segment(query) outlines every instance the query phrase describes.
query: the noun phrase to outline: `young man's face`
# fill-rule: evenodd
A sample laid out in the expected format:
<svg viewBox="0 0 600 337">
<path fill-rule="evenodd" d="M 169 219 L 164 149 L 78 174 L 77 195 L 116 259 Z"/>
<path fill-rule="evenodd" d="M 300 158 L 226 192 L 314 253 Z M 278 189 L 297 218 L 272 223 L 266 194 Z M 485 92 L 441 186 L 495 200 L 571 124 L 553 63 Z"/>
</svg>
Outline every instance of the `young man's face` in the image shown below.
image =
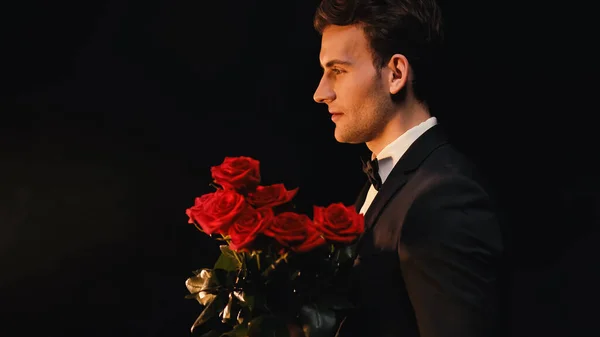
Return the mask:
<svg viewBox="0 0 600 337">
<path fill-rule="evenodd" d="M 361 27 L 356 25 L 349 26 L 329 26 L 323 31 L 320 58 L 321 65 L 324 69 L 324 73 L 313 97 L 316 102 L 327 104 L 335 125 L 335 137 L 338 142 L 347 143 L 366 143 L 380 135 L 391 117 L 394 108 L 387 83 L 385 79 L 374 65 L 372 53 L 367 39 Z"/>
</svg>

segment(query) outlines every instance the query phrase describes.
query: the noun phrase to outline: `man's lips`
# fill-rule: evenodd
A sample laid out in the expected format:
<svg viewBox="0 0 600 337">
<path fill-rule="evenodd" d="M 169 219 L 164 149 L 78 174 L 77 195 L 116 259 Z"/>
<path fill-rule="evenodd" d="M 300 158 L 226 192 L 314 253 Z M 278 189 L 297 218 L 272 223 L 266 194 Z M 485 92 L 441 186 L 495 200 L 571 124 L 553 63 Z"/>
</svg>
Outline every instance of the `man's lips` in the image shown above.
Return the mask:
<svg viewBox="0 0 600 337">
<path fill-rule="evenodd" d="M 330 112 L 332 121 L 334 121 L 334 122 L 338 119 L 343 115 L 343 113 L 337 112 Z"/>
</svg>

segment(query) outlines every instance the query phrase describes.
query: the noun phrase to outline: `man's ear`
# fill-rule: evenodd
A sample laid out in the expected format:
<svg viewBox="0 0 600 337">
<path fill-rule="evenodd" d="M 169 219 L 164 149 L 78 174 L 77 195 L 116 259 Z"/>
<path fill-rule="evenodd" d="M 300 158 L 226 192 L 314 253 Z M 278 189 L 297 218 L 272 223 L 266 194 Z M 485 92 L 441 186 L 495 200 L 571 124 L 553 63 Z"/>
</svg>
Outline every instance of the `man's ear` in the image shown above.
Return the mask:
<svg viewBox="0 0 600 337">
<path fill-rule="evenodd" d="M 390 71 L 389 74 L 389 88 L 390 94 L 394 95 L 401 91 L 405 86 L 408 81 L 409 73 L 410 69 L 409 64 L 407 59 L 404 55 L 400 54 L 394 54 L 390 59 L 387 66 Z"/>
</svg>

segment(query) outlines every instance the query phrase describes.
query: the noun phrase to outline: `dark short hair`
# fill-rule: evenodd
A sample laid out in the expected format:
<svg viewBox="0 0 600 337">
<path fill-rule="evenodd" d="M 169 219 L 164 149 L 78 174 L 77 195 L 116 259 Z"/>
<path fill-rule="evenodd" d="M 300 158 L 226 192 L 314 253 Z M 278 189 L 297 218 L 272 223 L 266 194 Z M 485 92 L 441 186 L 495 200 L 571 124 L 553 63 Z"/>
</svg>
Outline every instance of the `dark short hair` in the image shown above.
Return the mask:
<svg viewBox="0 0 600 337">
<path fill-rule="evenodd" d="M 314 19 L 314 27 L 320 34 L 329 25 L 345 26 L 350 25 L 361 25 L 370 44 L 373 55 L 374 63 L 377 68 L 385 66 L 392 55 L 398 53 L 406 56 L 414 72 L 413 88 L 415 96 L 419 101 L 427 103 L 430 99 L 436 62 L 442 45 L 443 35 L 441 10 L 435 0 L 322 0 L 316 11 Z"/>
</svg>

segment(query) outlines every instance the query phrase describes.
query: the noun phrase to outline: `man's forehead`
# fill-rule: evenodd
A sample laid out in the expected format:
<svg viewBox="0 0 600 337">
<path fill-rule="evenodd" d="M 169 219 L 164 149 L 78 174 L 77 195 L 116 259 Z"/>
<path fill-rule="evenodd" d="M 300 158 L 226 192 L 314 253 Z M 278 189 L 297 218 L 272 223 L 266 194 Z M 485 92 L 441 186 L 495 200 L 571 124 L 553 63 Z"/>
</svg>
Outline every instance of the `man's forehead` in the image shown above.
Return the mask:
<svg viewBox="0 0 600 337">
<path fill-rule="evenodd" d="M 328 26 L 323 32 L 321 42 L 321 49 L 319 57 L 322 65 L 326 64 L 332 60 L 341 60 L 349 62 L 356 58 L 360 58 L 363 53 L 367 52 L 367 45 L 363 30 L 354 25 L 352 26 Z"/>
</svg>

